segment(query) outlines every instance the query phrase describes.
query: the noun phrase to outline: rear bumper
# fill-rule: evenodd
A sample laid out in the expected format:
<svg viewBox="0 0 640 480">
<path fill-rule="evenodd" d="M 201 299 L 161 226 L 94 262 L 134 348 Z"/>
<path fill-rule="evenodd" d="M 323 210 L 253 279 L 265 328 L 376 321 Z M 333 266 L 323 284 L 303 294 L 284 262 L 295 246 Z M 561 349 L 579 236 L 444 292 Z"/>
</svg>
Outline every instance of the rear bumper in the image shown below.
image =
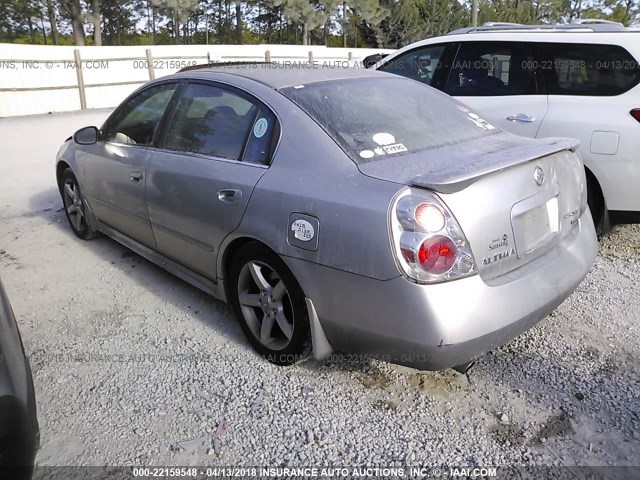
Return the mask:
<svg viewBox="0 0 640 480">
<path fill-rule="evenodd" d="M 597 242 L 591 216 L 587 210 L 571 234 L 564 238 L 557 247 L 491 284 L 485 282 L 477 275 L 460 280 L 432 285 L 417 285 L 400 276 L 385 282 L 290 258 L 284 258 L 308 297 L 312 300 L 325 335 L 334 349 L 352 354 L 376 355 L 385 360 L 427 370 L 438 370 L 466 363 L 505 343 L 539 322 L 569 296 L 590 270 L 597 252 Z"/>
</svg>

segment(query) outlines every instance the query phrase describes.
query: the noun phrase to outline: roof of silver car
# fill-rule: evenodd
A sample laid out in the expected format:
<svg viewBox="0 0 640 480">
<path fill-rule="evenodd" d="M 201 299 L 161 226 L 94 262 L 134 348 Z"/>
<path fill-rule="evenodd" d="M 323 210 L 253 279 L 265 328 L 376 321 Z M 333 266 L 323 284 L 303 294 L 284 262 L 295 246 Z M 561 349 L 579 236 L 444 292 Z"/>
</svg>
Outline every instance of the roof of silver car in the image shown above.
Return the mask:
<svg viewBox="0 0 640 480">
<path fill-rule="evenodd" d="M 329 64 L 313 64 L 304 63 L 284 65 L 269 63 L 249 63 L 245 64 L 208 67 L 206 65 L 201 68 L 191 69 L 178 74 L 182 75 L 205 78 L 210 74 L 227 74 L 247 78 L 264 84 L 275 89 L 324 81 L 353 78 L 378 77 L 387 77 L 389 74 L 359 67 L 351 67 L 333 66 Z"/>
</svg>

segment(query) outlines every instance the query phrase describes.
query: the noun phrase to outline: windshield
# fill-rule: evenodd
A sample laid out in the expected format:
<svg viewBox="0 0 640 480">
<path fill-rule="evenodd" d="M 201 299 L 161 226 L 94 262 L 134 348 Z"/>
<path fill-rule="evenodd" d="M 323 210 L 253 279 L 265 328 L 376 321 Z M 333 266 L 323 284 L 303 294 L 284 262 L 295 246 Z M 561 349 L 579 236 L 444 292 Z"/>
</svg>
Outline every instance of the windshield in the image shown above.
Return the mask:
<svg viewBox="0 0 640 480">
<path fill-rule="evenodd" d="M 369 77 L 326 81 L 285 88 L 281 91 L 316 121 L 342 148 L 357 164 L 420 151 L 496 133 L 499 129 L 456 101 L 421 83 L 399 77 L 383 78 Z"/>
</svg>

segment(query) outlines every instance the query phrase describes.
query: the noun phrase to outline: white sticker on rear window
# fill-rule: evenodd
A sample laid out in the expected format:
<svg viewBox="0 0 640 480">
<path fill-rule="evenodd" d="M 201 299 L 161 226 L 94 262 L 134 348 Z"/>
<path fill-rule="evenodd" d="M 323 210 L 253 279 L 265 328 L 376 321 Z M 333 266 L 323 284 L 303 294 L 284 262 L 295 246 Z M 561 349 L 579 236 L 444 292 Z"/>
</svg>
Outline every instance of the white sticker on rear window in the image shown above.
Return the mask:
<svg viewBox="0 0 640 480">
<path fill-rule="evenodd" d="M 383 132 L 372 135 L 372 140 L 373 138 L 374 142 L 381 146 L 390 145 L 395 143 L 396 141 L 395 137 L 391 134 Z"/>
<path fill-rule="evenodd" d="M 407 148 L 402 144 L 400 143 L 392 145 L 382 147 L 387 154 L 393 154 L 397 153 L 406 152 Z"/>
<path fill-rule="evenodd" d="M 264 136 L 268 129 L 268 122 L 265 118 L 261 118 L 256 121 L 256 122 L 253 129 L 253 133 L 256 138 L 261 138 Z"/>
<path fill-rule="evenodd" d="M 373 151 L 369 150 L 364 150 L 359 153 L 359 154 L 361 158 L 368 159 L 372 158 L 375 155 Z"/>
</svg>

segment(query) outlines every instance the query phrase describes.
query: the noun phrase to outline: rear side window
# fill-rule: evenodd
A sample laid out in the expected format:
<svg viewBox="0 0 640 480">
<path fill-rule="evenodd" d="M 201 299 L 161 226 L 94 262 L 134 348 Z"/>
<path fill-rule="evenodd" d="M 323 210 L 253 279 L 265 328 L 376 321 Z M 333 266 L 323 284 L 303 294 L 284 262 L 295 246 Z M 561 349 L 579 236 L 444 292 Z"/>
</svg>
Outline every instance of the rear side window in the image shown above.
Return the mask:
<svg viewBox="0 0 640 480">
<path fill-rule="evenodd" d="M 188 85 L 180 99 L 166 136 L 165 149 L 196 153 L 221 158 L 235 160 L 244 160 L 254 163 L 268 163 L 271 141 L 276 119 L 270 111 L 258 103 L 238 94 L 215 85 L 193 83 Z"/>
<path fill-rule="evenodd" d="M 453 96 L 492 96 L 536 94 L 538 90 L 535 75 L 535 58 L 533 45 L 528 43 L 500 42 L 466 42 L 461 44 L 455 59 L 444 91 Z"/>
<path fill-rule="evenodd" d="M 548 86 L 550 94 L 565 95 L 611 96 L 621 94 L 632 88 L 640 82 L 640 71 L 639 64 L 630 53 L 620 46 L 612 45 L 578 44 L 547 44 L 545 49 L 547 60 L 541 63 L 546 64 Z"/>
<path fill-rule="evenodd" d="M 428 86 L 400 77 L 389 76 L 384 78 L 368 77 L 318 82 L 282 89 L 282 93 L 294 102 L 319 124 L 334 141 L 339 144 L 354 162 L 358 164 L 425 150 L 452 143 L 460 142 L 499 132 L 497 128 L 458 102 Z"/>
</svg>

